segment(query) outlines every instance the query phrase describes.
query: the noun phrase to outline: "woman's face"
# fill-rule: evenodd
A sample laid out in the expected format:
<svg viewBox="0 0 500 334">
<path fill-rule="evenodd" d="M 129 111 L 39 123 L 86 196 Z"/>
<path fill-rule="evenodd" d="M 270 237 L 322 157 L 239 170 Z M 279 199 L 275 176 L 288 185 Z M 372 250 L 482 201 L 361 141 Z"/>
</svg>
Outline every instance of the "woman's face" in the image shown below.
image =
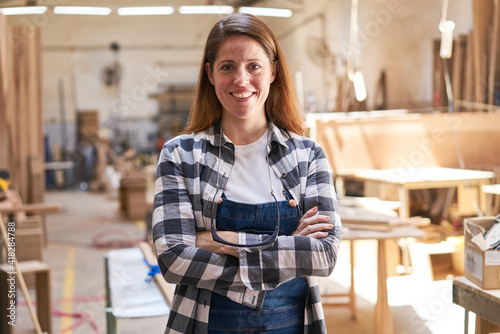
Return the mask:
<svg viewBox="0 0 500 334">
<path fill-rule="evenodd" d="M 222 45 L 214 62 L 213 71 L 211 70 L 209 62 L 206 65 L 206 69 L 209 79 L 215 88 L 216 94 L 223 107 L 223 117 L 231 118 L 235 121 L 248 120 L 265 117 L 265 109 L 264 105 L 269 93 L 270 86 L 275 78 L 275 66 L 270 65 L 270 60 L 264 50 L 258 42 L 247 36 L 242 35 L 229 37 Z"/>
</svg>

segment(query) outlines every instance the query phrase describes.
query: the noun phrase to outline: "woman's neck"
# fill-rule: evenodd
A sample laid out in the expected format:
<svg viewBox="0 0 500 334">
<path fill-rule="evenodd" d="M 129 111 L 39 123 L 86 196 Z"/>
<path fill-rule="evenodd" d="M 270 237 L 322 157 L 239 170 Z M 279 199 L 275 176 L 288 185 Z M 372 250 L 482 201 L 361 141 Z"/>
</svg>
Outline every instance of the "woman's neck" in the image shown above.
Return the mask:
<svg viewBox="0 0 500 334">
<path fill-rule="evenodd" d="M 264 122 L 253 123 L 247 122 L 226 122 L 222 118 L 221 123 L 223 133 L 236 145 L 244 145 L 252 143 L 259 139 L 266 131 L 268 127 L 267 120 L 264 120 Z"/>
</svg>

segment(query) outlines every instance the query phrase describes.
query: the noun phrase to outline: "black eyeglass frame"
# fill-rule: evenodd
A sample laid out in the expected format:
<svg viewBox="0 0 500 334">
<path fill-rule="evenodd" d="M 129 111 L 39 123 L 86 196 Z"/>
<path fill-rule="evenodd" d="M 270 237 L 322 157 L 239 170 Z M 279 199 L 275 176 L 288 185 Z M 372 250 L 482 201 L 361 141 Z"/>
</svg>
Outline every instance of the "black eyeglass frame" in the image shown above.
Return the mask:
<svg viewBox="0 0 500 334">
<path fill-rule="evenodd" d="M 214 241 L 226 245 L 236 247 L 258 247 L 267 245 L 272 244 L 276 241 L 279 234 L 280 224 L 279 204 L 273 192 L 271 194 L 276 204 L 277 220 L 275 229 L 273 233 L 270 237 L 259 243 L 251 244 L 244 244 L 234 243 L 227 241 L 223 239 L 217 234 L 216 229 L 214 216 L 216 215 L 216 203 L 214 200 L 212 203 L 211 228 L 212 237 Z"/>
</svg>

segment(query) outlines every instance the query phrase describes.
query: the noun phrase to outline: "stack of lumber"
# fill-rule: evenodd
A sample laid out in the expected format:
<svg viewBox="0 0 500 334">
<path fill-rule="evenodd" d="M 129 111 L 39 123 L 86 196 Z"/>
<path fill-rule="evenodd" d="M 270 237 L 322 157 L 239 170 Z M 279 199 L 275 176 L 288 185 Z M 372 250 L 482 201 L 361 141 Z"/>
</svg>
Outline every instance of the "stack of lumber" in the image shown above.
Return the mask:
<svg viewBox="0 0 500 334">
<path fill-rule="evenodd" d="M 40 34 L 40 29 L 33 26 L 8 26 L 5 16 L 0 15 L 0 168 L 9 170 L 11 178 L 11 187 L 17 190 L 25 203 L 43 202 L 45 191 L 44 148 L 44 135 L 42 114 Z"/>
<path fill-rule="evenodd" d="M 343 196 L 338 199 L 339 214 L 341 215 L 343 227 L 344 226 L 354 230 L 390 231 L 394 228 L 398 227 L 411 225 L 416 226 L 426 226 L 430 223 L 430 219 L 421 217 L 400 218 L 396 211 L 399 209 L 399 202 L 383 201 L 375 197 L 357 197 Z"/>
<path fill-rule="evenodd" d="M 86 146 L 93 146 L 98 139 L 98 134 L 100 126 L 99 123 L 99 115 L 97 110 L 87 110 L 83 111 L 78 111 L 77 116 L 78 135 L 78 139 L 80 144 Z"/>
<path fill-rule="evenodd" d="M 130 219 L 144 219 L 147 213 L 146 198 L 146 177 L 139 172 L 131 172 L 121 179 L 120 184 L 120 209 L 125 216 Z"/>
<path fill-rule="evenodd" d="M 491 105 L 500 105 L 500 55 L 499 31 L 500 15 L 500 0 L 472 0 L 473 27 L 468 35 L 459 34 L 454 40 L 453 53 L 449 66 L 451 73 L 453 99 Z M 433 82 L 435 107 L 447 105 L 448 102 L 445 89 L 442 62 L 439 56 L 439 49 L 440 41 L 436 40 L 434 44 L 434 75 Z M 470 107 L 462 110 L 471 110 Z"/>
<path fill-rule="evenodd" d="M 8 146 L 4 143 L 8 143 L 7 120 L 7 116 L 6 112 L 8 101 L 7 97 L 8 93 L 9 83 L 8 78 L 10 78 L 10 69 L 7 63 L 7 30 L 6 17 L 0 13 L 0 158 L 0 169 L 5 169 L 8 167 L 4 158 L 8 155 Z"/>
<path fill-rule="evenodd" d="M 339 80 L 338 89 L 335 110 L 337 112 L 343 112 L 358 111 L 367 110 L 367 100 L 361 101 L 357 101 L 355 97 L 355 93 L 353 81 L 350 80 L 347 73 Z"/>
</svg>

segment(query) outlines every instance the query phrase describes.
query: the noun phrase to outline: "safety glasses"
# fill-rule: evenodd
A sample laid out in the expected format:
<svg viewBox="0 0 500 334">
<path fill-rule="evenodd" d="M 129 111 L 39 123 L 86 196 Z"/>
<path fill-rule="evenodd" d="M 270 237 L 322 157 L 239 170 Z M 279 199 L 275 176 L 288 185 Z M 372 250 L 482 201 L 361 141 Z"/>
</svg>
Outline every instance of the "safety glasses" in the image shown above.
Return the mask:
<svg viewBox="0 0 500 334">
<path fill-rule="evenodd" d="M 211 228 L 211 231 L 214 242 L 215 241 L 222 244 L 235 247 L 257 247 L 275 243 L 278 236 L 280 228 L 280 220 L 279 207 L 278 202 L 273 192 L 270 192 L 276 204 L 277 220 L 275 229 L 272 235 L 259 243 L 249 244 L 244 244 L 234 243 L 227 241 L 223 239 L 217 234 L 216 227 L 216 221 L 215 216 L 217 211 L 216 206 L 215 197 L 212 203 Z"/>
<path fill-rule="evenodd" d="M 271 180 L 271 172 L 270 168 L 268 155 L 266 153 L 266 159 L 268 166 L 269 183 L 271 190 L 271 194 L 276 204 L 277 217 L 277 221 L 275 229 L 273 233 L 270 237 L 259 243 L 251 244 L 245 244 L 233 243 L 223 239 L 217 234 L 216 227 L 215 216 L 217 211 L 216 208 L 215 196 L 220 188 L 219 185 L 221 162 L 222 136 L 223 138 L 222 127 L 220 127 L 219 138 L 219 149 L 218 164 L 216 190 L 212 203 L 211 226 L 211 231 L 214 242 L 215 241 L 222 244 L 235 247 L 255 247 L 262 246 L 274 243 L 278 236 L 280 228 L 280 224 L 279 205 L 274 193 Z"/>
</svg>

